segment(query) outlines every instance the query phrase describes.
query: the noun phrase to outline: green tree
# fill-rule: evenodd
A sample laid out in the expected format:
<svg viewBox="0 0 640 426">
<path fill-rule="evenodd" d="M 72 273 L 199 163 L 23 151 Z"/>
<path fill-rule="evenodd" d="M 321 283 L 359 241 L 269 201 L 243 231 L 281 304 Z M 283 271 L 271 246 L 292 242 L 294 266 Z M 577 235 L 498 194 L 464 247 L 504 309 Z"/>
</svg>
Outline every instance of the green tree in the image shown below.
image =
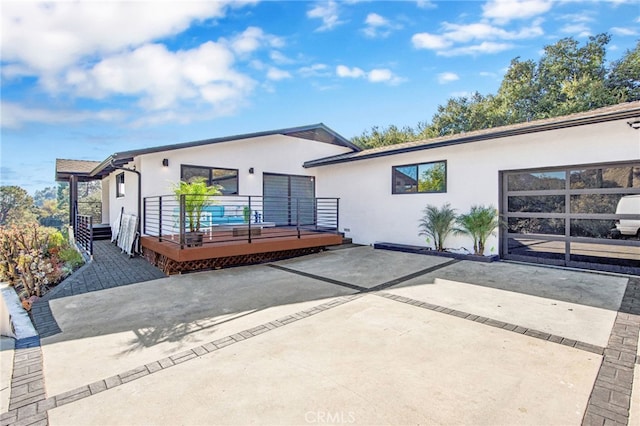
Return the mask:
<svg viewBox="0 0 640 426">
<path fill-rule="evenodd" d="M 34 212 L 35 207 L 32 197 L 22 188 L 18 186 L 0 186 L 0 225 L 4 226 L 12 224 L 22 224 L 36 221 L 36 216 Z"/>
<path fill-rule="evenodd" d="M 418 177 L 418 192 L 443 192 L 445 189 L 445 174 L 446 172 L 444 163 L 440 162 L 431 164 L 430 166 L 420 171 L 420 175 Z"/>
<path fill-rule="evenodd" d="M 413 141 L 417 139 L 415 132 L 411 127 L 405 127 L 401 129 L 396 126 L 392 125 L 386 128 L 381 128 L 377 126 L 373 126 L 370 130 L 366 130 L 359 136 L 353 137 L 352 142 L 362 148 L 367 149 L 391 145 Z"/>
<path fill-rule="evenodd" d="M 640 100 L 640 40 L 632 50 L 627 50 L 626 54 L 620 59 L 613 62 L 609 73 L 607 77 L 606 85 L 617 102 L 627 102 Z"/>
<path fill-rule="evenodd" d="M 612 38 L 607 34 L 600 34 L 595 36 L 591 36 L 586 44 L 580 48 L 575 38 L 565 38 L 552 45 L 544 47 L 544 54 L 538 63 L 537 83 L 540 93 L 537 109 L 537 118 L 545 118 L 574 113 L 609 105 L 615 102 L 605 85 L 606 67 L 605 60 L 606 46 Z"/>
<path fill-rule="evenodd" d="M 502 114 L 505 120 L 505 124 L 511 124 L 530 121 L 536 118 L 537 114 L 537 107 L 540 97 L 540 90 L 537 79 L 537 64 L 532 60 L 520 61 L 519 57 L 513 59 L 502 81 L 496 97 L 497 99 L 496 104 L 502 108 Z"/>
</svg>

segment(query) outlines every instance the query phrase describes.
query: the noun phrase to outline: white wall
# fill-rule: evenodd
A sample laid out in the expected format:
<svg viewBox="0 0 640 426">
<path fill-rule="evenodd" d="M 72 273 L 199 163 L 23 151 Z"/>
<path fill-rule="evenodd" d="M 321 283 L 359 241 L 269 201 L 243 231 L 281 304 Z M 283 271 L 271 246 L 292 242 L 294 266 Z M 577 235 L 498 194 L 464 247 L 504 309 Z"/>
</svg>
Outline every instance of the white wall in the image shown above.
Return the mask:
<svg viewBox="0 0 640 426">
<path fill-rule="evenodd" d="M 109 203 L 109 214 L 108 218 L 111 225 L 117 220 L 122 209 L 124 206 L 124 212 L 130 214 L 137 214 L 138 204 L 138 176 L 132 172 L 120 170 L 116 170 L 103 180 L 108 181 Z M 125 176 L 125 193 L 123 197 L 116 197 L 116 176 L 124 172 Z M 129 168 L 133 168 L 134 164 L 136 165 L 136 169 L 139 170 L 139 164 L 129 163 L 123 167 Z M 106 223 L 106 219 L 103 218 L 103 222 Z"/>
<path fill-rule="evenodd" d="M 141 162 L 141 170 L 143 175 L 142 188 L 143 197 L 171 194 L 171 185 L 180 181 L 181 164 L 190 165 L 238 169 L 239 195 L 262 195 L 262 172 L 314 176 L 318 169 L 306 169 L 302 167 L 304 161 L 336 155 L 351 151 L 347 148 L 324 143 L 278 135 L 262 137 L 221 143 L 143 155 L 139 157 Z M 163 167 L 161 161 L 165 158 L 169 160 L 169 167 Z M 254 175 L 249 174 L 249 167 L 254 167 Z"/>
<path fill-rule="evenodd" d="M 262 172 L 314 176 L 319 169 L 306 169 L 302 166 L 305 161 L 336 155 L 352 151 L 348 148 L 325 143 L 279 135 L 272 135 L 263 137 L 240 140 L 141 155 L 135 159 L 136 169 L 142 172 L 142 197 L 172 194 L 171 185 L 180 181 L 181 164 L 189 165 L 238 169 L 239 195 L 262 195 Z M 110 220 L 115 222 L 122 206 L 127 213 L 137 213 L 137 175 L 125 171 L 125 197 L 116 198 L 115 176 L 122 171 L 118 170 L 109 175 Z M 162 161 L 166 158 L 169 162 L 169 167 L 162 167 Z M 317 190 L 317 196 L 331 196 L 331 194 L 323 194 Z M 254 175 L 249 174 L 249 167 L 254 167 Z M 130 168 L 134 163 L 124 166 Z"/>
<path fill-rule="evenodd" d="M 634 130 L 627 125 L 626 120 L 610 122 L 465 144 L 314 168 L 317 172 L 317 193 L 340 197 L 340 229 L 351 229 L 346 235 L 352 237 L 355 243 L 370 244 L 383 241 L 406 244 L 425 245 L 425 238 L 418 236 L 418 221 L 426 204 L 440 206 L 448 202 L 460 213 L 468 211 L 473 204 L 493 204 L 497 209 L 499 198 L 499 171 L 543 167 L 635 160 L 640 158 L 640 130 Z M 447 192 L 440 194 L 392 194 L 392 166 L 436 161 L 447 160 Z M 465 236 L 453 236 L 447 240 L 446 247 L 457 248 L 463 246 L 472 252 L 472 241 Z M 498 238 L 494 237 L 487 241 L 487 254 L 498 253 Z"/>
</svg>

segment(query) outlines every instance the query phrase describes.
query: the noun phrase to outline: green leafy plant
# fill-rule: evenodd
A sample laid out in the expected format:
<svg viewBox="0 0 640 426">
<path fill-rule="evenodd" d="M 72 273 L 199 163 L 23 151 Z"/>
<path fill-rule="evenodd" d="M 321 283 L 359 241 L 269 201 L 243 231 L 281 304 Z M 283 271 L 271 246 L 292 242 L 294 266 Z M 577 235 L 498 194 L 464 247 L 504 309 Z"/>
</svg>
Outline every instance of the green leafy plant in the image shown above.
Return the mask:
<svg viewBox="0 0 640 426">
<path fill-rule="evenodd" d="M 244 220 L 247 224 L 250 220 L 251 212 L 251 210 L 248 206 L 244 206 L 243 211 Z"/>
<path fill-rule="evenodd" d="M 454 228 L 455 234 L 461 234 L 470 236 L 473 240 L 473 244 L 474 254 L 482 256 L 485 250 L 485 243 L 489 236 L 495 235 L 495 231 L 499 224 L 498 213 L 494 206 L 473 205 L 469 213 L 459 215 L 457 219 L 458 227 Z"/>
<path fill-rule="evenodd" d="M 427 205 L 423 211 L 424 215 L 419 222 L 420 236 L 426 236 L 428 243 L 432 237 L 436 251 L 444 251 L 444 243 L 448 235 L 453 231 L 454 225 L 456 219 L 455 210 L 451 208 L 449 203 L 448 203 L 439 208 L 432 205 Z"/>
<path fill-rule="evenodd" d="M 222 194 L 220 185 L 209 186 L 204 178 L 198 178 L 188 182 L 181 181 L 177 184 L 173 185 L 172 190 L 180 203 L 184 195 L 184 206 L 185 218 L 190 232 L 199 232 L 201 225 L 201 216 L 204 208 L 214 203 L 212 197 Z"/>
<path fill-rule="evenodd" d="M 75 270 L 84 264 L 84 260 L 82 256 L 78 251 L 71 247 L 67 247 L 59 251 L 58 256 L 60 260 L 64 261 L 66 266 L 68 266 L 71 270 Z"/>
</svg>

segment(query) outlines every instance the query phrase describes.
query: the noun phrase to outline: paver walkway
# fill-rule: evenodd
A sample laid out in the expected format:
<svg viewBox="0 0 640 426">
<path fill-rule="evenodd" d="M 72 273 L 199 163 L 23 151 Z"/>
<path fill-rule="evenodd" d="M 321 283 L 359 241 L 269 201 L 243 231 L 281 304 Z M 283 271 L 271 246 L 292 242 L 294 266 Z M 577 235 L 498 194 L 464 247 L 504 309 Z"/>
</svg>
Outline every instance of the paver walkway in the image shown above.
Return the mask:
<svg viewBox="0 0 640 426">
<path fill-rule="evenodd" d="M 18 340 L 15 347 L 19 352 L 15 353 L 9 407 L 15 415 L 4 414 L 0 420 L 0 425 L 48 425 L 46 413 L 36 413 L 37 404 L 42 404 L 45 400 L 44 378 L 42 372 L 42 352 L 40 346 L 40 338 L 55 335 L 61 331 L 53 316 L 49 304 L 49 300 L 83 294 L 88 292 L 133 284 L 165 277 L 164 273 L 139 256 L 131 258 L 109 241 L 94 241 L 94 260 L 82 267 L 35 303 L 32 308 L 32 317 L 39 336 Z"/>
<path fill-rule="evenodd" d="M 121 251 L 118 247 L 106 240 L 94 241 L 94 260 L 81 268 L 35 303 L 32 309 L 32 316 L 40 337 L 47 337 L 61 332 L 51 312 L 49 305 L 49 300 L 70 296 L 157 279 L 165 277 L 164 273 L 141 257 L 130 257 Z"/>
</svg>

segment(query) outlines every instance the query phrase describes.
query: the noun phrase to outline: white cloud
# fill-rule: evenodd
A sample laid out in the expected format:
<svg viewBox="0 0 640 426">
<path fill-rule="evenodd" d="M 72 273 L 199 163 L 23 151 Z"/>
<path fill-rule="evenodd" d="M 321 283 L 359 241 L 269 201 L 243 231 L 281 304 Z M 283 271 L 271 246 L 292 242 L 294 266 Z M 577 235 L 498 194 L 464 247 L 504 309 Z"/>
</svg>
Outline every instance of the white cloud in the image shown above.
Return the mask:
<svg viewBox="0 0 640 426">
<path fill-rule="evenodd" d="M 414 34 L 412 38 L 413 46 L 418 49 L 434 50 L 439 56 L 454 56 L 467 54 L 472 55 L 483 53 L 496 53 L 511 48 L 514 44 L 501 42 L 506 41 L 530 38 L 541 36 L 544 32 L 541 26 L 542 22 L 539 18 L 519 30 L 508 31 L 501 27 L 483 22 L 461 25 L 446 22 L 442 23 L 442 34 L 420 33 Z M 460 44 L 477 43 L 472 45 L 454 47 Z"/>
<path fill-rule="evenodd" d="M 28 123 L 63 124 L 70 124 L 91 121 L 114 122 L 123 120 L 124 115 L 121 111 L 113 110 L 87 111 L 56 109 L 48 109 L 27 107 L 14 103 L 2 101 L 0 105 L 2 112 L 0 116 L 1 128 L 20 128 Z"/>
<path fill-rule="evenodd" d="M 438 7 L 436 5 L 436 4 L 429 0 L 419 0 L 417 1 L 416 2 L 416 6 L 423 9 L 430 9 Z"/>
<path fill-rule="evenodd" d="M 439 74 L 438 73 L 437 79 L 438 77 L 438 81 L 440 84 L 444 84 L 459 80 L 459 76 L 455 73 L 451 72 L 444 72 Z"/>
<path fill-rule="evenodd" d="M 318 31 L 325 31 L 330 30 L 344 22 L 339 19 L 338 4 L 332 0 L 327 1 L 329 2 L 316 3 L 314 7 L 307 11 L 307 18 L 318 19 L 322 20 L 322 25 L 315 30 Z"/>
<path fill-rule="evenodd" d="M 336 68 L 336 73 L 338 77 L 345 78 L 358 78 L 363 77 L 367 74 L 363 70 L 357 67 L 350 68 L 344 65 L 338 65 Z"/>
<path fill-rule="evenodd" d="M 86 56 L 114 53 L 128 48 L 142 45 L 156 39 L 180 33 L 194 21 L 223 17 L 230 2 L 163 2 L 159 7 L 158 2 L 60 2 L 42 3 L 27 1 L 3 2 L 1 15 L 2 39 L 2 59 L 4 63 L 20 64 L 32 75 L 57 72 L 74 64 Z"/>
<path fill-rule="evenodd" d="M 248 77 L 234 70 L 234 55 L 224 44 L 209 41 L 194 49 L 172 52 L 163 45 L 157 44 L 147 44 L 132 51 L 108 57 L 88 69 L 77 67 L 66 73 L 64 83 L 74 89 L 75 93 L 85 97 L 98 99 L 113 95 L 124 95 L 140 97 L 139 106 L 149 110 L 155 110 L 172 108 L 182 101 L 203 101 L 218 107 L 228 108 L 242 102 L 256 83 Z M 55 85 L 57 81 L 50 81 Z"/>
<path fill-rule="evenodd" d="M 231 47 L 236 54 L 243 55 L 249 54 L 263 47 L 281 47 L 285 44 L 281 38 L 265 33 L 260 27 L 248 27 L 245 31 L 233 38 L 230 43 Z"/>
<path fill-rule="evenodd" d="M 483 77 L 497 78 L 499 76 L 495 73 L 493 72 L 489 72 L 483 71 L 478 73 L 480 74 L 479 75 Z"/>
<path fill-rule="evenodd" d="M 280 80 L 287 79 L 292 77 L 290 73 L 287 71 L 279 69 L 274 67 L 270 67 L 267 73 L 267 78 L 270 80 L 278 81 Z"/>
<path fill-rule="evenodd" d="M 366 78 L 369 82 L 376 83 L 387 83 L 392 85 L 396 85 L 401 83 L 406 80 L 396 75 L 390 70 L 385 68 L 373 69 L 371 71 L 367 72 L 357 67 L 350 68 L 344 65 L 338 65 L 336 68 L 336 76 L 343 78 Z"/>
<path fill-rule="evenodd" d="M 574 35 L 578 37 L 587 37 L 591 35 L 589 26 L 584 23 L 580 22 L 564 25 L 560 30 L 562 33 Z"/>
<path fill-rule="evenodd" d="M 313 64 L 309 66 L 299 68 L 298 73 L 304 77 L 326 77 L 331 75 L 329 68 L 326 64 L 319 63 Z"/>
<path fill-rule="evenodd" d="M 386 37 L 391 34 L 392 30 L 400 29 L 402 26 L 391 22 L 386 18 L 378 14 L 374 13 L 369 13 L 365 20 L 366 27 L 362 30 L 365 36 L 372 38 L 381 37 Z"/>
<path fill-rule="evenodd" d="M 442 36 L 428 33 L 417 33 L 412 36 L 412 42 L 414 47 L 420 49 L 438 50 L 445 49 L 451 46 L 453 43 Z"/>
<path fill-rule="evenodd" d="M 491 54 L 498 53 L 507 50 L 512 49 L 515 45 L 508 43 L 484 42 L 476 45 L 472 45 L 445 50 L 437 52 L 438 55 L 448 57 L 468 55 Z"/>
<path fill-rule="evenodd" d="M 285 55 L 281 52 L 276 50 L 272 50 L 269 54 L 270 59 L 274 62 L 278 64 L 291 64 L 296 62 L 292 59 L 291 59 Z"/>
<path fill-rule="evenodd" d="M 393 73 L 388 69 L 373 69 L 368 73 L 367 77 L 370 82 L 387 82 L 393 80 Z"/>
<path fill-rule="evenodd" d="M 517 19 L 525 19 L 540 15 L 550 10 L 553 3 L 549 0 L 489 0 L 483 7 L 483 17 L 492 19 L 499 23 L 505 23 Z"/>
<path fill-rule="evenodd" d="M 636 29 L 632 28 L 616 27 L 612 27 L 610 30 L 613 34 L 623 36 L 636 36 L 638 35 L 638 31 Z"/>
</svg>

